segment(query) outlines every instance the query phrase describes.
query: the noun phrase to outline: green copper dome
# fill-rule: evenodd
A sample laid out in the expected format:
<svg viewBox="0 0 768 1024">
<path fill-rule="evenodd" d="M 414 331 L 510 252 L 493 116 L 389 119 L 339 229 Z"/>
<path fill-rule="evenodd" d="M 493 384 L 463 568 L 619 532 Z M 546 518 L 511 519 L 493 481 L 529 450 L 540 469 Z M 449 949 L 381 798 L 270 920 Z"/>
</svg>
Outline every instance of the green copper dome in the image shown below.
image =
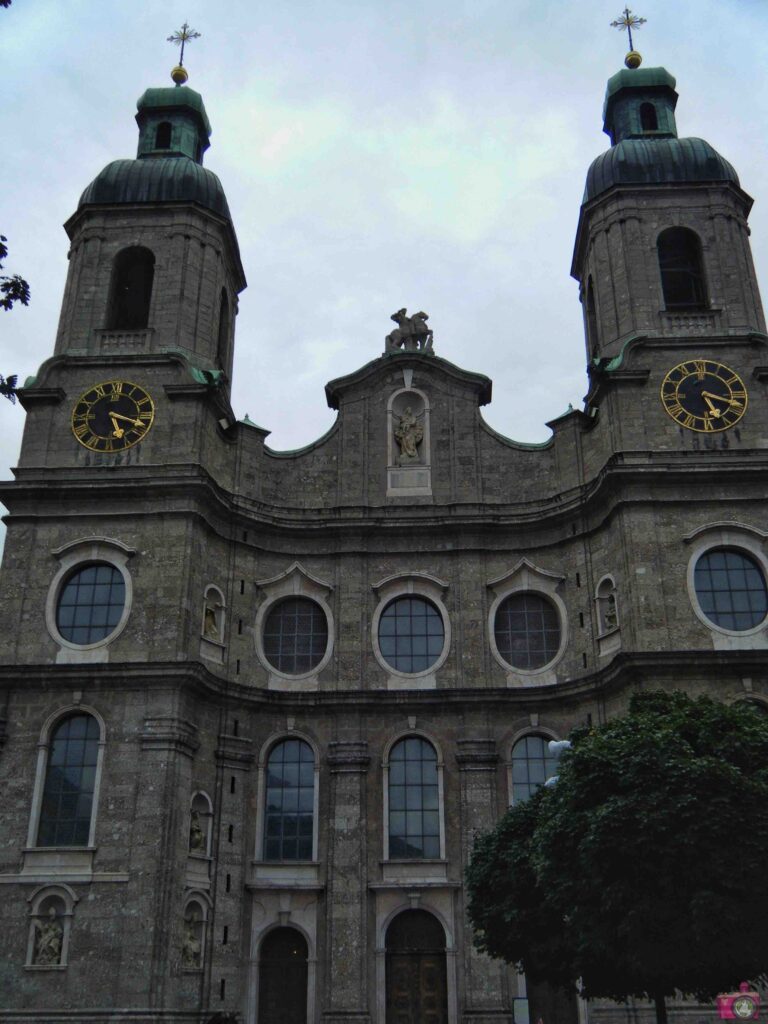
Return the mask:
<svg viewBox="0 0 768 1024">
<path fill-rule="evenodd" d="M 107 165 L 83 192 L 78 208 L 95 204 L 175 202 L 193 202 L 232 221 L 221 183 L 216 175 L 202 166 L 204 152 L 208 147 L 211 128 L 200 93 L 186 86 L 148 88 L 138 100 L 136 120 L 139 127 L 137 158 L 117 160 Z"/>
<path fill-rule="evenodd" d="M 696 138 L 678 138 L 675 116 L 677 97 L 675 78 L 663 67 L 623 69 L 608 80 L 603 111 L 604 131 L 611 138 L 611 148 L 596 158 L 589 168 L 583 202 L 588 202 L 616 185 L 637 185 L 700 182 L 731 182 L 739 187 L 739 180 L 733 167 L 707 141 Z"/>
<path fill-rule="evenodd" d="M 583 202 L 587 202 L 616 185 L 625 184 L 663 184 L 677 182 L 731 182 L 739 187 L 739 180 L 735 169 L 705 140 L 694 138 L 625 139 L 594 159 L 588 171 Z"/>
<path fill-rule="evenodd" d="M 113 161 L 104 168 L 84 191 L 77 208 L 93 204 L 144 203 L 182 201 L 196 203 L 232 221 L 221 182 L 215 174 L 187 157 L 155 158 L 149 159 L 126 159 Z"/>
</svg>

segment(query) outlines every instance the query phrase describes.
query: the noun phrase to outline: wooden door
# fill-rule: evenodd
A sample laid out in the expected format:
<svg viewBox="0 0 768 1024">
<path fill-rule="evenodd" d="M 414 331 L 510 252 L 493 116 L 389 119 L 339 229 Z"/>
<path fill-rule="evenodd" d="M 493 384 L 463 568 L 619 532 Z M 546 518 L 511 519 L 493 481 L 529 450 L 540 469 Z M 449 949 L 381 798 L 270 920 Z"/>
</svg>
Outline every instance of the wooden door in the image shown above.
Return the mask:
<svg viewBox="0 0 768 1024">
<path fill-rule="evenodd" d="M 447 1024 L 447 987 L 445 945 L 443 930 L 436 918 L 424 911 L 405 911 L 394 920 L 387 933 L 387 1024 Z"/>
<path fill-rule="evenodd" d="M 294 928 L 277 928 L 269 933 L 262 944 L 259 966 L 258 1024 L 307 1024 L 307 944 L 302 935 Z"/>
</svg>

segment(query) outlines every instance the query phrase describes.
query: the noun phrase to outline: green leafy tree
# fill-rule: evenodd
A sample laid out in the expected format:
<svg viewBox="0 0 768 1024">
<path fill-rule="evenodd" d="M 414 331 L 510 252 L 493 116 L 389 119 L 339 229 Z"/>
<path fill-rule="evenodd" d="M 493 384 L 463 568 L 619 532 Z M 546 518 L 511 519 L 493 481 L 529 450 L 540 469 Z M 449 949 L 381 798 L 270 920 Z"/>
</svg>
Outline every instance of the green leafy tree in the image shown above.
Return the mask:
<svg viewBox="0 0 768 1024">
<path fill-rule="evenodd" d="M 748 978 L 757 979 L 768 969 L 768 870 L 768 718 L 744 703 L 727 706 L 704 697 L 694 700 L 684 694 L 655 692 L 634 695 L 627 715 L 590 730 L 577 730 L 560 762 L 557 782 L 508 812 L 493 832 L 478 839 L 468 871 L 469 911 L 478 948 L 523 970 L 532 981 L 572 989 L 577 982 L 583 995 L 624 1001 L 630 996 L 654 1000 L 658 1024 L 667 1022 L 666 999 L 678 991 L 706 1000 Z"/>
<path fill-rule="evenodd" d="M 0 275 L 0 308 L 9 311 L 13 308 L 14 303 L 19 302 L 24 305 L 28 305 L 30 296 L 29 283 L 19 275 Z M 7 239 L 4 235 L 0 235 L 0 271 L 4 263 L 1 263 L 8 257 Z"/>
<path fill-rule="evenodd" d="M 19 302 L 23 305 L 28 305 L 30 296 L 29 283 L 19 275 L 0 275 L 0 308 L 9 312 L 13 307 L 14 303 Z M 17 375 L 11 375 L 6 377 L 0 376 L 0 394 L 14 403 L 17 389 Z M 6 236 L 0 235 L 0 271 L 3 267 L 3 261 L 7 258 L 8 252 L 6 244 L 7 240 Z M 0 5 L 9 6 L 10 0 L 6 3 L 0 0 Z"/>
</svg>

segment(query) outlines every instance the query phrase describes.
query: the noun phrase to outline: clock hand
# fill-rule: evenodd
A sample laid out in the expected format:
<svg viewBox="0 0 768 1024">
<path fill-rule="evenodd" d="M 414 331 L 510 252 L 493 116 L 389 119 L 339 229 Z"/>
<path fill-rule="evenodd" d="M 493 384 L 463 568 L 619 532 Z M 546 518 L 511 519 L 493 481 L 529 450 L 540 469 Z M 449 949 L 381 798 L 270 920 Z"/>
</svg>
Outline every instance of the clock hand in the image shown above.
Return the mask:
<svg viewBox="0 0 768 1024">
<path fill-rule="evenodd" d="M 702 396 L 706 402 L 709 408 L 711 413 L 713 417 L 718 417 L 722 414 L 722 410 L 714 405 L 711 400 L 708 394 L 702 393 Z"/>
<path fill-rule="evenodd" d="M 120 428 L 116 421 L 115 416 L 118 414 L 109 414 L 112 422 L 113 430 L 113 436 L 118 439 L 122 438 L 125 432 L 124 429 Z"/>
<path fill-rule="evenodd" d="M 708 399 L 712 398 L 713 399 L 724 402 L 730 405 L 737 404 L 741 404 L 730 398 L 725 396 L 719 395 L 706 391 L 701 391 L 700 393 L 703 398 Z"/>
<path fill-rule="evenodd" d="M 121 414 L 115 413 L 109 413 L 110 418 L 114 420 L 119 419 L 129 422 L 135 426 L 142 426 L 141 420 L 135 419 Z"/>
</svg>

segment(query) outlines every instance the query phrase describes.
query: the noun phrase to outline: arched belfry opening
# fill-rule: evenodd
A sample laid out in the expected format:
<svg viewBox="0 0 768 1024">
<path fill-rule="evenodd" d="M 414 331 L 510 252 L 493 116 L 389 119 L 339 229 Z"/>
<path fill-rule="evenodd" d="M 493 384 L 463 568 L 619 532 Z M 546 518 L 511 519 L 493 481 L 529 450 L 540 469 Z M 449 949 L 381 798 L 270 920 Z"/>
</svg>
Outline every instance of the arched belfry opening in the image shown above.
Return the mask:
<svg viewBox="0 0 768 1024">
<path fill-rule="evenodd" d="M 268 933 L 262 943 L 259 961 L 258 1002 L 258 1024 L 307 1024 L 308 945 L 305 938 L 297 929 L 285 926 L 276 928 Z"/>
<path fill-rule="evenodd" d="M 115 258 L 113 267 L 107 321 L 107 328 L 113 330 L 142 330 L 148 326 L 150 304 L 153 284 L 155 257 L 149 249 L 139 246 L 132 246 L 120 251 Z"/>
<path fill-rule="evenodd" d="M 388 927 L 386 934 L 386 1024 L 447 1024 L 448 1014 L 446 957 L 446 941 L 443 927 L 434 915 L 420 909 L 410 909 L 398 914 Z"/>
<path fill-rule="evenodd" d="M 156 129 L 155 144 L 155 149 L 170 149 L 172 136 L 172 124 L 168 121 L 159 123 Z"/>
<path fill-rule="evenodd" d="M 643 102 L 640 107 L 640 118 L 642 131 L 658 131 L 658 119 L 655 104 L 648 102 Z"/>
<path fill-rule="evenodd" d="M 706 308 L 707 304 L 704 268 L 700 240 L 696 233 L 684 227 L 673 227 L 662 231 L 657 240 L 657 248 L 664 303 L 667 310 L 692 310 Z"/>
</svg>

